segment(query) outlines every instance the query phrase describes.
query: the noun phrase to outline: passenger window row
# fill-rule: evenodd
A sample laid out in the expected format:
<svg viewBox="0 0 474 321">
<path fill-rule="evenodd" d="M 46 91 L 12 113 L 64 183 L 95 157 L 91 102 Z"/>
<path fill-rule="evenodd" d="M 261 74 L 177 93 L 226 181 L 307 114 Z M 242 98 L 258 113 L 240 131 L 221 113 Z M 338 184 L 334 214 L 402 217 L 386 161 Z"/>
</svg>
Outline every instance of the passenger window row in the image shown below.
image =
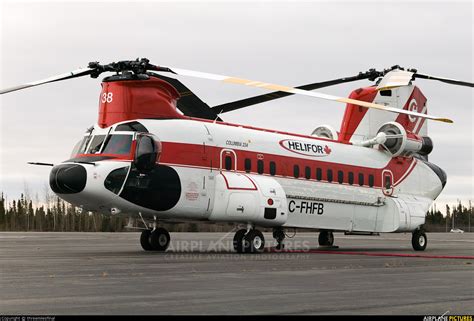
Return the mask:
<svg viewBox="0 0 474 321">
<path fill-rule="evenodd" d="M 265 171 L 265 165 L 263 160 L 257 160 L 257 173 L 262 175 Z M 337 174 L 337 182 L 340 184 L 344 183 L 346 176 L 344 171 L 338 169 Z M 244 161 L 244 167 L 246 172 L 250 174 L 252 167 L 252 163 L 251 159 L 247 158 Z M 350 186 L 355 184 L 355 176 L 353 172 L 347 172 L 347 182 Z M 276 163 L 273 161 L 269 161 L 269 172 L 272 176 L 276 175 Z M 333 182 L 334 178 L 333 171 L 332 169 L 326 169 L 326 180 L 329 182 Z M 323 181 L 323 170 L 317 167 L 315 172 L 317 181 Z M 298 178 L 300 177 L 300 165 L 293 165 L 293 177 Z M 358 173 L 358 180 L 357 184 L 361 186 L 365 185 L 365 177 L 364 173 Z M 305 165 L 304 172 L 304 177 L 309 180 L 311 177 L 311 167 Z M 370 174 L 368 176 L 368 186 L 373 187 L 374 185 L 374 175 Z"/>
</svg>

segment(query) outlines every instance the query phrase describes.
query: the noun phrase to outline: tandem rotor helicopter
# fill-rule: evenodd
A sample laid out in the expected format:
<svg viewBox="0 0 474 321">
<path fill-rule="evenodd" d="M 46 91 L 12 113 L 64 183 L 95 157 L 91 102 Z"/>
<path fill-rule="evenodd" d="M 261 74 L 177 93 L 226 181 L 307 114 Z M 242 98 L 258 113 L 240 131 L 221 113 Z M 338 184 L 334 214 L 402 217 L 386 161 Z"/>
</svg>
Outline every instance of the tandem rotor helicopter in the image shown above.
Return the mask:
<svg viewBox="0 0 474 321">
<path fill-rule="evenodd" d="M 96 78 L 104 72 L 115 73 L 102 80 L 98 122 L 86 132 L 73 150 L 71 158 L 59 164 L 35 163 L 31 164 L 52 166 L 49 181 L 52 190 L 62 199 L 86 211 L 98 211 L 112 215 L 126 214 L 139 218 L 144 226 L 140 239 L 141 247 L 147 251 L 165 251 L 171 241 L 167 230 L 158 226 L 158 221 L 202 221 L 229 222 L 246 226 L 236 232 L 233 241 L 234 249 L 240 253 L 258 253 L 264 251 L 265 239 L 258 227 L 272 228 L 278 249 L 283 249 L 286 228 L 304 228 L 319 231 L 320 246 L 333 246 L 334 240 L 333 231 L 341 231 L 352 234 L 369 234 L 391 232 L 412 232 L 412 247 L 419 252 L 427 247 L 427 237 L 422 227 L 429 207 L 442 191 L 447 181 L 446 172 L 427 160 L 434 144 L 427 134 L 427 120 L 451 123 L 450 119 L 427 115 L 427 98 L 413 82 L 416 78 L 437 80 L 450 84 L 473 87 L 473 83 L 431 76 L 397 66 L 381 71 L 373 69 L 348 77 L 292 87 L 233 77 L 153 65 L 147 58 L 101 65 L 97 62 L 89 63 L 88 67 L 34 82 L 2 90 L 1 94 L 58 81 L 85 76 Z M 224 122 L 219 115 L 231 111 L 295 94 L 347 104 L 339 131 L 327 125 L 316 127 L 313 132 L 303 135 Z M 266 89 L 270 93 L 210 107 L 178 80 L 162 75 L 163 73 L 194 77 Z M 355 90 L 346 98 L 318 93 L 311 90 L 365 79 L 373 81 L 373 85 Z"/>
</svg>

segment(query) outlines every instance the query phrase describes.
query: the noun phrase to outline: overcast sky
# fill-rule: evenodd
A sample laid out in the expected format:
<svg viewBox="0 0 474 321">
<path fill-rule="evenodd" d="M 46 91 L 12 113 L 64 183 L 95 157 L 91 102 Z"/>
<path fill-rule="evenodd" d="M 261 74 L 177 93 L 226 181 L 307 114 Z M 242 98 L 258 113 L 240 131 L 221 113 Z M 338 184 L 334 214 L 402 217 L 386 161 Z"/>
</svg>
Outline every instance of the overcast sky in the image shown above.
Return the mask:
<svg viewBox="0 0 474 321">
<path fill-rule="evenodd" d="M 152 63 L 236 76 L 287 85 L 296 85 L 353 75 L 373 67 L 381 69 L 396 65 L 416 68 L 422 73 L 473 81 L 473 6 L 471 1 L 457 2 L 318 2 L 188 2 L 87 2 L 83 3 L 6 1 L 0 3 L 1 53 L 1 88 L 66 72 L 86 65 L 90 61 L 109 62 L 124 59 L 149 58 Z M 18 197 L 27 182 L 32 193 L 40 193 L 47 182 L 50 168 L 27 165 L 28 161 L 59 163 L 68 158 L 73 147 L 87 128 L 97 121 L 98 100 L 100 79 L 81 78 L 47 85 L 5 95 L 0 98 L 0 189 L 12 197 Z M 429 159 L 448 173 L 448 184 L 438 200 L 438 204 L 473 199 L 473 89 L 418 79 L 417 84 L 428 98 L 428 113 L 453 119 L 455 124 L 429 122 L 429 134 L 436 145 Z M 329 124 L 339 129 L 344 109 L 344 105 L 303 97 L 291 97 L 222 115 L 223 120 L 307 134 L 320 124 Z M 244 88 L 202 80 L 179 78 L 211 106 L 261 93 L 260 89 Z M 325 88 L 321 92 L 347 96 L 352 89 L 371 84 L 367 81 Z"/>
</svg>

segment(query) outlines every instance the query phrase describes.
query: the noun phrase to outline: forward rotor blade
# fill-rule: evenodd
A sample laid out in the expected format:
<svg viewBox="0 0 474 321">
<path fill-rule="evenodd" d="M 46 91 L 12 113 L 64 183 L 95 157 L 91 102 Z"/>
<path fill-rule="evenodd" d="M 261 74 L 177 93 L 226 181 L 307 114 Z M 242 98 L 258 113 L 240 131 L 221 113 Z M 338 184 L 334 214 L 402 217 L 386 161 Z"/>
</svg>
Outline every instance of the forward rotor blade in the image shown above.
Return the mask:
<svg viewBox="0 0 474 321">
<path fill-rule="evenodd" d="M 24 89 L 41 85 L 48 83 L 69 79 L 83 76 L 88 75 L 92 73 L 94 69 L 90 68 L 82 68 L 70 72 L 50 77 L 45 79 L 24 84 L 4 89 L 0 90 L 0 94 L 3 94 Z"/>
<path fill-rule="evenodd" d="M 219 105 L 211 107 L 219 112 L 224 113 L 254 105 L 289 96 L 294 95 L 294 93 L 291 93 L 280 91 L 270 93 L 247 98 L 232 102 L 226 103 Z M 361 73 L 356 76 L 345 77 L 337 79 L 326 81 L 313 83 L 299 86 L 295 87 L 297 89 L 308 90 L 312 90 L 331 86 L 339 84 L 361 80 L 371 78 L 373 74 L 365 73 Z"/>
<path fill-rule="evenodd" d="M 162 68 L 179 75 L 188 76 L 198 78 L 220 81 L 228 83 L 243 85 L 271 90 L 281 91 L 294 94 L 298 94 L 312 97 L 344 103 L 352 104 L 368 108 L 372 108 L 400 114 L 404 114 L 443 122 L 452 123 L 453 121 L 449 119 L 415 112 L 382 105 L 358 100 L 319 93 L 276 84 L 267 83 L 263 82 L 227 76 L 176 68 Z"/>
<path fill-rule="evenodd" d="M 415 78 L 427 79 L 432 80 L 436 80 L 447 83 L 457 85 L 470 87 L 474 87 L 474 83 L 463 81 L 446 78 L 432 76 L 418 73 L 416 73 L 414 74 Z"/>
</svg>

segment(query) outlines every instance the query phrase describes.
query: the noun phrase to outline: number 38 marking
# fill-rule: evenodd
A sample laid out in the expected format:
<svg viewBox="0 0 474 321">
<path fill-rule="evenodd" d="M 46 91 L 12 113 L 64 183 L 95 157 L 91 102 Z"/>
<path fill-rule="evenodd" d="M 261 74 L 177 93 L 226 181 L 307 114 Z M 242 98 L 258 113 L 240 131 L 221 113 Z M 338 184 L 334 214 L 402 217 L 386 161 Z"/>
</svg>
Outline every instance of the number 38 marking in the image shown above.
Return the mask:
<svg viewBox="0 0 474 321">
<path fill-rule="evenodd" d="M 104 103 L 111 103 L 113 99 L 113 93 L 111 92 L 107 93 L 103 93 L 101 98 L 101 102 Z"/>
</svg>

